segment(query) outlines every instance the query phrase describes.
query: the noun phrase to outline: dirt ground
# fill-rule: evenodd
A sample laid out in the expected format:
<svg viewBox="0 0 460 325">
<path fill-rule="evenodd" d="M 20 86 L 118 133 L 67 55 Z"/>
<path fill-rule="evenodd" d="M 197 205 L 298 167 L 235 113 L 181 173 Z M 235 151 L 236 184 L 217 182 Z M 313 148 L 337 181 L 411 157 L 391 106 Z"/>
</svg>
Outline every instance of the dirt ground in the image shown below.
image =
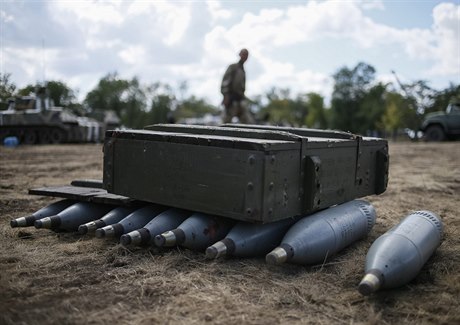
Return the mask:
<svg viewBox="0 0 460 325">
<path fill-rule="evenodd" d="M 390 178 L 387 191 L 383 195 L 366 197 L 377 210 L 377 223 L 367 238 L 352 245 L 322 265 L 310 266 L 283 265 L 268 266 L 263 258 L 245 259 L 232 258 L 214 261 L 205 261 L 204 254 L 183 249 L 125 248 L 115 242 L 71 233 L 56 233 L 44 229 L 10 227 L 10 219 L 27 215 L 57 199 L 28 195 L 27 190 L 35 187 L 69 184 L 72 179 L 87 178 L 102 179 L 102 145 L 20 146 L 16 148 L 0 148 L 0 324 L 277 324 L 402 324 L 460 324 L 460 142 L 438 143 L 406 143 L 390 143 Z M 366 252 L 374 240 L 412 211 L 423 209 L 433 211 L 441 217 L 445 226 L 445 235 L 442 244 L 413 281 L 404 287 L 380 292 L 369 297 L 362 297 L 357 290 L 363 271 Z"/>
</svg>

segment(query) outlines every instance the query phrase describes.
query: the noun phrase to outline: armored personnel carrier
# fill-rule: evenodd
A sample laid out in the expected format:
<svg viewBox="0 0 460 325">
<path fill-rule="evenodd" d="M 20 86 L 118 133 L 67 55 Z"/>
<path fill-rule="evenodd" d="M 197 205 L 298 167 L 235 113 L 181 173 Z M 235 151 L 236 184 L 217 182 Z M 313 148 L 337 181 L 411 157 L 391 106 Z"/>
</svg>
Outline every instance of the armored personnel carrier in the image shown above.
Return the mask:
<svg viewBox="0 0 460 325">
<path fill-rule="evenodd" d="M 71 110 L 60 107 L 54 107 L 47 93 L 45 88 L 38 90 L 36 95 L 24 96 L 10 100 L 7 110 L 0 111 L 0 141 L 9 136 L 16 136 L 21 144 L 53 144 L 67 142 L 79 143 L 86 142 L 99 142 L 103 140 L 103 135 L 105 131 L 105 125 L 92 118 L 76 116 Z"/>
</svg>

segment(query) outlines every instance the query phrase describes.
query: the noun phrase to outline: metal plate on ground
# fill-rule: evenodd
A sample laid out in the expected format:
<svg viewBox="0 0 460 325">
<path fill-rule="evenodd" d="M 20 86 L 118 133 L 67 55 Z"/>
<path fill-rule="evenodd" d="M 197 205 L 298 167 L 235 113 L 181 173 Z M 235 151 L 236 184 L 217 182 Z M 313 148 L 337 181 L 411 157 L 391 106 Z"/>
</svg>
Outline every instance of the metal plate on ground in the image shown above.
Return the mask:
<svg viewBox="0 0 460 325">
<path fill-rule="evenodd" d="M 48 187 L 44 187 L 32 189 L 29 189 L 28 193 L 34 195 L 57 197 L 81 201 L 91 202 L 104 204 L 123 205 L 132 205 L 137 203 L 138 201 L 125 196 L 108 193 L 105 189 L 87 187 L 75 186 L 50 186 Z"/>
</svg>

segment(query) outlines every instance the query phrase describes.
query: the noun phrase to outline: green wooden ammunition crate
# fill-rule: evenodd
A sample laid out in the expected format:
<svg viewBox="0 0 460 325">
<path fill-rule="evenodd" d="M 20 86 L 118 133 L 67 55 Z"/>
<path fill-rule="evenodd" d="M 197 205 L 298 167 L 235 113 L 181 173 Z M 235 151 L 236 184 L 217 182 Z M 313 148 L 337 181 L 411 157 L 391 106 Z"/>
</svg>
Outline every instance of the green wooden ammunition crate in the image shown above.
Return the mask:
<svg viewBox="0 0 460 325">
<path fill-rule="evenodd" d="M 253 222 L 266 223 L 298 215 L 306 214 L 357 198 L 384 192 L 387 185 L 389 160 L 387 140 L 356 136 L 346 132 L 291 128 L 232 125 L 217 127 L 174 125 L 159 125 L 148 126 L 145 130 L 107 131 L 104 146 L 104 162 L 103 185 L 108 192 L 150 202 Z"/>
</svg>

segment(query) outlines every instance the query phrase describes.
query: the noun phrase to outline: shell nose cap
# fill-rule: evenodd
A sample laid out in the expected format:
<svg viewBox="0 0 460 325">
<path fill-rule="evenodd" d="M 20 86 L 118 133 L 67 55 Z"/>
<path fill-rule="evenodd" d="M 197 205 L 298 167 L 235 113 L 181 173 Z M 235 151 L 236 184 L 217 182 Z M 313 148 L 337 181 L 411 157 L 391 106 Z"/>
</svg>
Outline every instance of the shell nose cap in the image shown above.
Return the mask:
<svg viewBox="0 0 460 325">
<path fill-rule="evenodd" d="M 176 236 L 174 232 L 172 231 L 168 231 L 160 235 L 157 235 L 154 240 L 155 244 L 156 245 L 160 247 L 164 246 L 166 247 L 170 247 L 175 245 L 176 243 Z"/>
<path fill-rule="evenodd" d="M 214 244 L 206 249 L 206 258 L 209 259 L 215 259 L 220 257 L 226 255 L 227 251 L 227 246 L 221 241 L 219 241 Z"/>
<path fill-rule="evenodd" d="M 281 264 L 286 262 L 288 257 L 286 250 L 281 247 L 278 247 L 273 250 L 273 251 L 266 255 L 266 263 L 274 265 L 275 264 Z"/>
<path fill-rule="evenodd" d="M 34 223 L 35 228 L 39 229 L 40 228 L 51 228 L 52 221 L 50 217 L 45 217 L 45 218 L 38 220 L 37 219 Z"/>
<path fill-rule="evenodd" d="M 378 290 L 380 286 L 380 282 L 379 278 L 375 275 L 370 273 L 367 273 L 363 278 L 358 287 L 358 291 L 363 295 L 366 296 Z"/>
<path fill-rule="evenodd" d="M 131 244 L 132 241 L 131 238 L 130 234 L 125 234 L 120 237 L 120 242 L 123 246 L 127 246 L 127 245 Z"/>
</svg>

